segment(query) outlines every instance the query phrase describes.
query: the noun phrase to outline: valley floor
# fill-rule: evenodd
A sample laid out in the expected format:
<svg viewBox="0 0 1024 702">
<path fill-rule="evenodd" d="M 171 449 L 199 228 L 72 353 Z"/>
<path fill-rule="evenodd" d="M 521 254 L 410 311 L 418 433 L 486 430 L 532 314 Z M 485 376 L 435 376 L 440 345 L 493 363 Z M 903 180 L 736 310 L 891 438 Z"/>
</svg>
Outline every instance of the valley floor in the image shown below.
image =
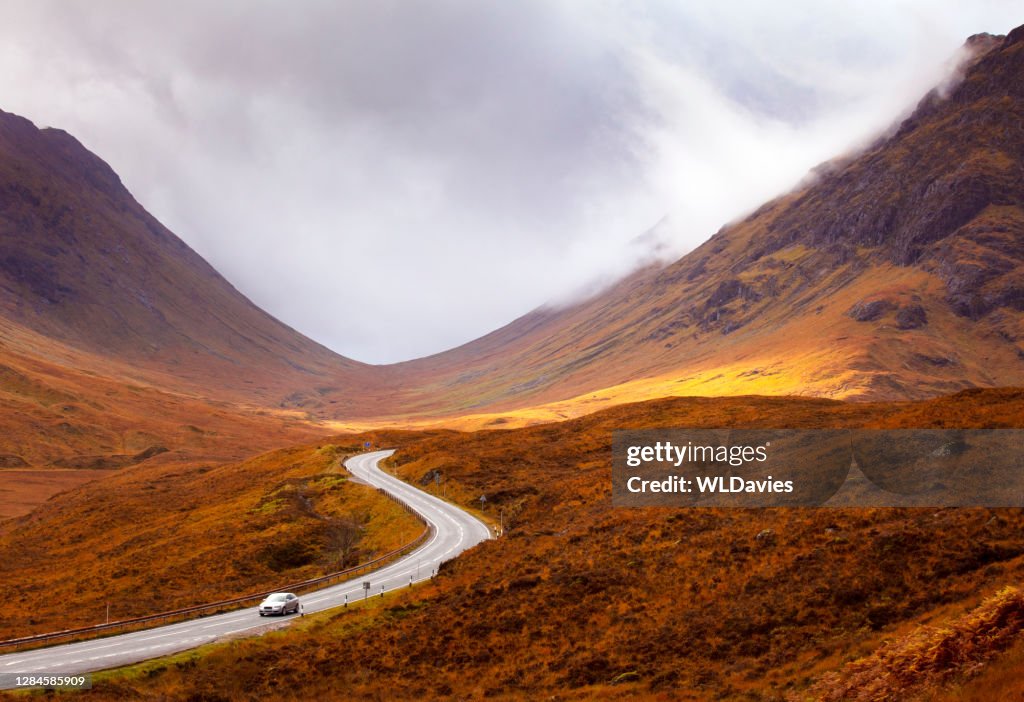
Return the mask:
<svg viewBox="0 0 1024 702">
<path fill-rule="evenodd" d="M 398 476 L 470 507 L 485 493 L 487 515 L 506 524 L 504 537 L 481 545 L 445 567 L 433 583 L 363 607 L 323 615 L 295 630 L 230 643 L 100 676 L 88 699 L 610 699 L 777 700 L 836 699 L 954 699 L 991 677 L 993 689 L 1013 690 L 1009 669 L 1019 670 L 1024 598 L 1016 588 L 1024 575 L 1024 517 L 1019 510 L 955 509 L 782 509 L 756 510 L 612 509 L 610 502 L 610 430 L 629 427 L 1020 427 L 1024 416 L 1024 390 L 969 391 L 922 403 L 860 403 L 780 398 L 679 398 L 627 405 L 576 420 L 514 430 L 381 434 L 364 437 L 399 447 L 392 465 Z M 767 529 L 775 538 L 757 539 Z"/>
</svg>

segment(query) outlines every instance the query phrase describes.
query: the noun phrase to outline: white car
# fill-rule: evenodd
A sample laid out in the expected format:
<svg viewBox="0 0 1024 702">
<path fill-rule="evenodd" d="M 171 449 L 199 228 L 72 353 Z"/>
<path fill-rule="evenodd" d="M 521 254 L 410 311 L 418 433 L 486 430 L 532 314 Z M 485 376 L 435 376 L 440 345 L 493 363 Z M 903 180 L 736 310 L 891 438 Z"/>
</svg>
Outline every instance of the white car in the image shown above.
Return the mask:
<svg viewBox="0 0 1024 702">
<path fill-rule="evenodd" d="M 284 615 L 290 613 L 298 613 L 300 610 L 300 602 L 298 597 L 292 593 L 273 593 L 266 598 L 259 606 L 259 612 L 260 616 L 264 616 L 276 614 Z"/>
</svg>

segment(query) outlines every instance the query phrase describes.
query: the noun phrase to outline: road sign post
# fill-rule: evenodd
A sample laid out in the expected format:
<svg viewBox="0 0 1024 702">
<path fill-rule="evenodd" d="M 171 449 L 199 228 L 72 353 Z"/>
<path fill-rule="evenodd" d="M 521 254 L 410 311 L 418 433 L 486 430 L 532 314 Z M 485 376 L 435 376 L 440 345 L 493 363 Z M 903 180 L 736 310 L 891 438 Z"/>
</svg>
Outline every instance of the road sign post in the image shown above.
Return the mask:
<svg viewBox="0 0 1024 702">
<path fill-rule="evenodd" d="M 371 583 L 368 581 L 364 581 L 363 583 L 364 595 L 364 600 L 366 600 L 371 587 Z"/>
</svg>

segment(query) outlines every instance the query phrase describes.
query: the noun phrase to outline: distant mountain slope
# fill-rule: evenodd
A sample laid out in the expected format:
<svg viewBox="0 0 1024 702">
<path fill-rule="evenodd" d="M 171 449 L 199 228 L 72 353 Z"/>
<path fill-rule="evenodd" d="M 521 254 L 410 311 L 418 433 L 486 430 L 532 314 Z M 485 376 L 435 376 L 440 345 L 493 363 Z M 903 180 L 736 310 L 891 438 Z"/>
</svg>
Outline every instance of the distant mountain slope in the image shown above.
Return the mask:
<svg viewBox="0 0 1024 702">
<path fill-rule="evenodd" d="M 570 415 L 616 402 L 660 395 L 779 393 L 886 399 L 931 396 L 965 387 L 1024 384 L 1024 120 L 1024 27 L 1004 37 L 977 35 L 966 43 L 973 56 L 963 65 L 963 78 L 944 95 L 934 89 L 899 127 L 857 156 L 822 165 L 806 186 L 768 203 L 740 222 L 725 227 L 702 246 L 664 269 L 645 269 L 597 297 L 568 309 L 536 311 L 481 339 L 454 350 L 399 366 L 396 371 L 433 379 L 434 387 L 463 412 L 522 408 L 552 401 L 546 418 Z"/>
<path fill-rule="evenodd" d="M 150 215 L 133 198 L 110 167 L 62 130 L 38 129 L 23 118 L 0 111 L 0 315 L 38 333 L 86 351 L 123 361 L 139 374 L 163 373 L 160 380 L 170 385 L 212 390 L 218 396 L 276 404 L 288 393 L 319 387 L 347 388 L 367 366 L 342 357 L 302 336 L 253 305 L 197 254 Z M 239 246 L 245 246 L 245 236 L 238 236 Z"/>
</svg>

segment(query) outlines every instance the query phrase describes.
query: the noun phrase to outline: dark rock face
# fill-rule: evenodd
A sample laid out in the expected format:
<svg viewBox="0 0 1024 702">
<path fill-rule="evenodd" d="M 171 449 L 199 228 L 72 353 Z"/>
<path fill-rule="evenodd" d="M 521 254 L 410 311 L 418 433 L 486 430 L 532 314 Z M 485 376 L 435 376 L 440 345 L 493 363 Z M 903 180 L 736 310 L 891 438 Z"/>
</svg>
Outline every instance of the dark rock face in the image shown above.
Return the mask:
<svg viewBox="0 0 1024 702">
<path fill-rule="evenodd" d="M 914 358 L 919 361 L 937 367 L 946 367 L 959 365 L 959 362 L 955 358 L 946 356 L 932 356 L 924 354 L 915 354 Z"/>
<path fill-rule="evenodd" d="M 859 322 L 868 322 L 877 320 L 883 316 L 895 307 L 893 303 L 887 300 L 876 300 L 868 302 L 860 302 L 854 305 L 847 313 L 850 317 Z"/>
<path fill-rule="evenodd" d="M 60 283 L 58 269 L 50 260 L 33 258 L 21 252 L 12 250 L 6 255 L 0 258 L 0 275 L 18 285 L 22 286 L 33 295 L 48 303 L 52 304 L 59 303 L 72 289 Z"/>
<path fill-rule="evenodd" d="M 962 68 L 962 78 L 945 94 L 937 89 L 928 94 L 892 135 L 883 139 L 855 158 L 823 166 L 815 171 L 820 180 L 807 189 L 768 226 L 768 236 L 758 246 L 769 252 L 797 242 L 833 254 L 836 262 L 859 256 L 899 266 L 917 265 L 941 276 L 947 284 L 949 304 L 961 315 L 977 320 L 999 307 L 1018 308 L 1024 286 L 1024 128 L 1024 43 L 1019 29 L 1006 38 L 978 35 L 966 44 L 975 53 Z"/>
<path fill-rule="evenodd" d="M 761 296 L 749 286 L 739 280 L 733 279 L 731 280 L 723 281 L 714 292 L 710 295 L 705 304 L 705 309 L 710 309 L 723 306 L 738 298 L 745 300 L 756 300 Z"/>
<path fill-rule="evenodd" d="M 899 329 L 906 330 L 919 328 L 927 324 L 927 315 L 925 310 L 920 304 L 912 304 L 900 308 L 897 312 L 896 317 L 896 322 Z"/>
</svg>

